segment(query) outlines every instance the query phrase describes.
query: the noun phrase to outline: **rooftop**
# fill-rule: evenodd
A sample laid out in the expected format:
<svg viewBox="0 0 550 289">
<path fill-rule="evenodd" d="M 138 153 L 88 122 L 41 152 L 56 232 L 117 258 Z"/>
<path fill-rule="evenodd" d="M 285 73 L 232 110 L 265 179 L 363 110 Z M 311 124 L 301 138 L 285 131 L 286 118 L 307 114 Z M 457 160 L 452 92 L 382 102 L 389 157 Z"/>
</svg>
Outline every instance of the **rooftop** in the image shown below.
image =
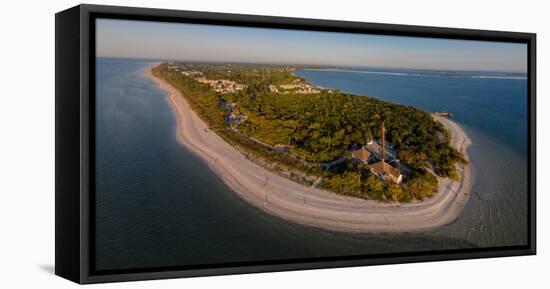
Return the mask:
<svg viewBox="0 0 550 289">
<path fill-rule="evenodd" d="M 365 147 L 378 158 L 380 158 L 381 151 L 381 147 L 379 143 L 375 141 L 370 141 Z M 395 154 L 394 150 L 390 147 L 386 146 L 385 153 L 385 157 L 386 161 L 390 161 L 395 158 Z"/>
<path fill-rule="evenodd" d="M 397 180 L 401 174 L 400 173 L 399 169 L 395 168 L 388 164 L 384 162 L 380 161 L 370 165 L 371 170 L 375 173 L 381 176 L 384 176 L 389 175 Z"/>
<path fill-rule="evenodd" d="M 357 159 L 362 161 L 365 162 L 369 159 L 372 154 L 367 150 L 363 147 L 360 148 L 360 149 L 352 151 L 352 156 Z"/>
</svg>

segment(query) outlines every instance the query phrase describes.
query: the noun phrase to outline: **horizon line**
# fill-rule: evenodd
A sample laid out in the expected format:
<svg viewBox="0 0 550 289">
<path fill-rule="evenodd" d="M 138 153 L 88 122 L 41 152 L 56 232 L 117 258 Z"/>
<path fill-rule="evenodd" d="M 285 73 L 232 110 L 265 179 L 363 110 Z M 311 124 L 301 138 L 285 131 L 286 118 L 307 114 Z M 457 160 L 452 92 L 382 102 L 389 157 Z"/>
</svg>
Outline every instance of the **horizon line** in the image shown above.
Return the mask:
<svg viewBox="0 0 550 289">
<path fill-rule="evenodd" d="M 328 68 L 371 68 L 394 69 L 413 69 L 425 71 L 438 71 L 445 72 L 449 71 L 464 72 L 489 72 L 512 73 L 517 73 L 528 74 L 528 71 L 508 70 L 484 70 L 462 69 L 451 69 L 410 67 L 384 66 L 375 66 L 353 65 L 342 64 L 342 65 L 321 64 L 284 62 L 277 63 L 269 62 L 252 62 L 240 61 L 242 62 L 234 61 L 218 61 L 196 60 L 179 59 L 149 58 L 126 56 L 100 56 L 96 55 L 96 59 L 101 58 L 121 59 L 136 60 L 171 62 L 184 62 L 193 63 L 216 64 L 231 64 L 262 65 L 285 66 L 314 66 Z"/>
</svg>

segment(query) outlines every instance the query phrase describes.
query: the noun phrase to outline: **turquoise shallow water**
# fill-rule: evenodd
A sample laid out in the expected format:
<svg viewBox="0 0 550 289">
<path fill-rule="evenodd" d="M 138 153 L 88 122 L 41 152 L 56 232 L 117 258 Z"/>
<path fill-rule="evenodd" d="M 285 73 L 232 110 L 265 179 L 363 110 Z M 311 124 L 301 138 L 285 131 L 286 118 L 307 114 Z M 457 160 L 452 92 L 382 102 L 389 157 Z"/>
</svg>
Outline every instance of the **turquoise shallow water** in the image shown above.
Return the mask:
<svg viewBox="0 0 550 289">
<path fill-rule="evenodd" d="M 301 226 L 267 214 L 244 202 L 221 181 L 206 165 L 177 142 L 175 135 L 175 118 L 163 94 L 143 73 L 150 61 L 101 58 L 97 60 L 96 135 L 96 269 L 102 270 L 220 263 L 371 254 L 496 246 L 518 245 L 526 243 L 526 171 L 525 140 L 521 138 L 526 125 L 521 123 L 526 114 L 516 102 L 526 97 L 522 92 L 521 80 L 492 79 L 505 84 L 489 83 L 454 83 L 455 90 L 465 86 L 465 90 L 453 95 L 452 80 L 408 79 L 392 79 L 390 75 L 365 75 L 358 77 L 339 72 L 340 76 L 325 72 L 302 71 L 298 73 L 315 83 L 352 92 L 376 96 L 387 100 L 414 105 L 427 110 L 447 110 L 455 112 L 456 118 L 474 141 L 470 151 L 478 180 L 474 188 L 477 193 L 469 202 L 463 214 L 453 223 L 430 232 L 389 234 L 355 234 L 337 233 Z M 463 102 L 474 102 L 485 94 L 500 105 L 485 105 L 485 117 L 482 125 L 474 121 L 482 112 L 466 107 L 462 111 L 451 109 Z M 506 114 L 517 114 L 514 121 L 493 123 L 507 106 Z M 385 94 L 383 87 L 388 83 L 397 90 Z M 435 100 L 430 98 L 433 91 L 442 91 Z M 511 128 L 501 134 L 499 127 Z M 450 107 L 437 107 L 442 103 Z M 425 87 L 424 94 L 419 87 Z"/>
</svg>

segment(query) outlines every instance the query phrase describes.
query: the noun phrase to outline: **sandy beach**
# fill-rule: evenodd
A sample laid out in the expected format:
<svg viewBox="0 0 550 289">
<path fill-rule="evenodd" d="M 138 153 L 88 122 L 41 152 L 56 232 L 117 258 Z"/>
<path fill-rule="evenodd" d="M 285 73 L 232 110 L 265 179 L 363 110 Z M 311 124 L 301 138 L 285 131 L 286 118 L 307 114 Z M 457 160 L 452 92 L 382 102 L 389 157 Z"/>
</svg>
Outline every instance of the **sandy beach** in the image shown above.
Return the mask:
<svg viewBox="0 0 550 289">
<path fill-rule="evenodd" d="M 316 188 L 307 187 L 273 173 L 248 160 L 237 150 L 212 131 L 207 130 L 207 126 L 190 108 L 184 97 L 175 89 L 164 81 L 153 76 L 149 67 L 145 72 L 161 89 L 167 92 L 167 100 L 175 114 L 177 122 L 177 138 L 184 146 L 203 159 L 214 172 L 237 194 L 251 204 L 269 213 L 291 221 L 310 226 L 331 230 L 351 232 L 394 232 L 428 230 L 452 222 L 459 216 L 468 200 L 473 181 L 470 166 L 459 167 L 460 181 L 455 182 L 443 178 L 439 178 L 439 191 L 434 197 L 424 201 L 404 204 L 392 203 L 384 203 L 339 195 Z M 454 122 L 444 117 L 432 116 L 450 131 L 452 138 L 452 145 L 468 159 L 467 149 L 471 142 L 463 130 Z"/>
</svg>

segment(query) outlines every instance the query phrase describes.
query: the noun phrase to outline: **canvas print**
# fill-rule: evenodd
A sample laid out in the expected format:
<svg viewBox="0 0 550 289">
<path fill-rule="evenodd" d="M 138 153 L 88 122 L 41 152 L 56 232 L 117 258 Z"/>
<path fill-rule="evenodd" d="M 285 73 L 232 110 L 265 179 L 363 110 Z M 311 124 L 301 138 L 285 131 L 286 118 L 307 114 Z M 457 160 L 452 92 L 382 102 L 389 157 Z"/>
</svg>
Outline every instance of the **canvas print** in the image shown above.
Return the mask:
<svg viewBox="0 0 550 289">
<path fill-rule="evenodd" d="M 94 268 L 98 271 L 235 264 L 391 254 L 518 246 L 528 243 L 528 119 L 527 44 L 419 37 L 126 20 L 99 18 L 95 24 L 95 161 Z"/>
</svg>

